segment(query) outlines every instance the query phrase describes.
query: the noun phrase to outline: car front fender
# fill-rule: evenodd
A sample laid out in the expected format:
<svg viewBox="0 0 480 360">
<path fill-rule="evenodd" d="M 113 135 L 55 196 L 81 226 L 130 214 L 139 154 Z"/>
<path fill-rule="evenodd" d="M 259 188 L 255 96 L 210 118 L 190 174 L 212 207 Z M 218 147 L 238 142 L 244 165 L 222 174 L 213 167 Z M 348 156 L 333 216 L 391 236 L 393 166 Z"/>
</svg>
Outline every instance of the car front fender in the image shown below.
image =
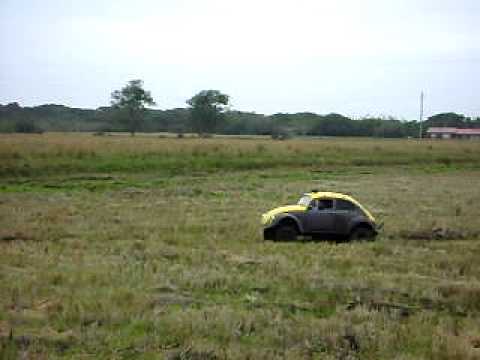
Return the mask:
<svg viewBox="0 0 480 360">
<path fill-rule="evenodd" d="M 295 216 L 294 215 L 289 213 L 284 213 L 286 214 L 281 214 L 276 216 L 269 228 L 273 228 L 276 227 L 282 222 L 287 220 L 295 223 L 300 233 L 304 234 L 304 229 L 302 224 L 300 220 Z"/>
</svg>

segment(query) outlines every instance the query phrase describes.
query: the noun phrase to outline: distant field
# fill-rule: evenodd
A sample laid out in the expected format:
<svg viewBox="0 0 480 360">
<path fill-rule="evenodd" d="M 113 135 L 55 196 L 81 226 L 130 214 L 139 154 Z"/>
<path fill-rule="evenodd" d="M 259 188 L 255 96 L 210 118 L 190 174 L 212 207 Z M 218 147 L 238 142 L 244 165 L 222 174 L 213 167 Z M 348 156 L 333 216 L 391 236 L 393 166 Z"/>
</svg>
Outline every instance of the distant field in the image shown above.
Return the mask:
<svg viewBox="0 0 480 360">
<path fill-rule="evenodd" d="M 480 359 L 480 142 L 352 139 L 296 139 L 278 142 L 268 139 L 181 139 L 152 136 L 95 136 L 88 134 L 0 135 L 0 358 L 54 358 L 283 359 Z M 260 213 L 279 205 L 295 202 L 302 192 L 313 188 L 351 192 L 386 225 L 377 242 L 340 244 L 326 242 L 284 243 L 264 242 L 261 238 Z"/>
<path fill-rule="evenodd" d="M 221 138 L 207 139 L 189 138 L 181 139 L 146 136 L 129 137 L 120 135 L 112 136 L 93 136 L 89 134 L 70 134 L 52 133 L 40 135 L 0 135 L 1 177 L 18 176 L 39 176 L 53 174 L 72 174 L 82 172 L 122 172 L 126 173 L 155 172 L 166 174 L 190 174 L 195 171 L 206 172 L 283 168 L 321 170 L 330 167 L 355 167 L 362 166 L 371 167 L 401 165 L 439 166 L 450 167 L 478 166 L 480 162 L 480 141 L 456 141 L 378 140 L 351 138 L 343 138 L 276 141 L 265 139 L 237 139 Z"/>
</svg>

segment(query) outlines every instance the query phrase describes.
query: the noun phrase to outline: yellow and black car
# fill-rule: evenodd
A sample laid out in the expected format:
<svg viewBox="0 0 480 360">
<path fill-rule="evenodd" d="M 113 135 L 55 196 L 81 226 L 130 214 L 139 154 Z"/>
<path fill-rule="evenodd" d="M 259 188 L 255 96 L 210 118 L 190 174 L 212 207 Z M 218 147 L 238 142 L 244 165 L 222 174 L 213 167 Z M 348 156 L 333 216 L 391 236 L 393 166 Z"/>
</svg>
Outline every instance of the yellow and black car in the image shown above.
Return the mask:
<svg viewBox="0 0 480 360">
<path fill-rule="evenodd" d="M 283 206 L 271 210 L 262 215 L 263 234 L 265 240 L 286 241 L 296 240 L 299 235 L 304 236 L 347 239 L 354 240 L 372 240 L 376 237 L 379 227 L 371 213 L 350 195 L 334 192 L 324 192 L 314 190 L 304 194 L 296 205 Z"/>
</svg>

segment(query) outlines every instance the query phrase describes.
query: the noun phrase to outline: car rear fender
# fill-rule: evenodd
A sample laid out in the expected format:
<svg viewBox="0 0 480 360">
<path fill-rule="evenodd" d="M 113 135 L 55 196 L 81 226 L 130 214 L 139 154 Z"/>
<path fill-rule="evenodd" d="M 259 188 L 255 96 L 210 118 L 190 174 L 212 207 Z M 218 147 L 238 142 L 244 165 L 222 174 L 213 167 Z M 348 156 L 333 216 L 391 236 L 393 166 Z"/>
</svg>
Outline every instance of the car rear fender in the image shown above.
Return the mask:
<svg viewBox="0 0 480 360">
<path fill-rule="evenodd" d="M 353 220 L 350 223 L 349 230 L 349 234 L 354 229 L 358 227 L 367 227 L 371 229 L 376 232 L 376 229 L 375 224 L 373 224 L 370 220 L 365 217 L 361 216 L 351 219 Z"/>
</svg>

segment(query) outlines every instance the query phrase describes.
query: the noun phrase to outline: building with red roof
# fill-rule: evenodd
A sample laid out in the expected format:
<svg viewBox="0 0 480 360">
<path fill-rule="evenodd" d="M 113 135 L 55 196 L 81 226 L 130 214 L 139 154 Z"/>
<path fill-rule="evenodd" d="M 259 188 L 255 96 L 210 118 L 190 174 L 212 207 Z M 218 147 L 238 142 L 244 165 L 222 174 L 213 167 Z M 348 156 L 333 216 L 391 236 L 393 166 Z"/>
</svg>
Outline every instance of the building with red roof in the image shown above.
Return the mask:
<svg viewBox="0 0 480 360">
<path fill-rule="evenodd" d="M 426 131 L 429 138 L 436 139 L 434 138 L 443 139 L 459 138 L 462 139 L 480 139 L 480 129 L 467 129 L 448 127 L 431 127 Z"/>
</svg>

